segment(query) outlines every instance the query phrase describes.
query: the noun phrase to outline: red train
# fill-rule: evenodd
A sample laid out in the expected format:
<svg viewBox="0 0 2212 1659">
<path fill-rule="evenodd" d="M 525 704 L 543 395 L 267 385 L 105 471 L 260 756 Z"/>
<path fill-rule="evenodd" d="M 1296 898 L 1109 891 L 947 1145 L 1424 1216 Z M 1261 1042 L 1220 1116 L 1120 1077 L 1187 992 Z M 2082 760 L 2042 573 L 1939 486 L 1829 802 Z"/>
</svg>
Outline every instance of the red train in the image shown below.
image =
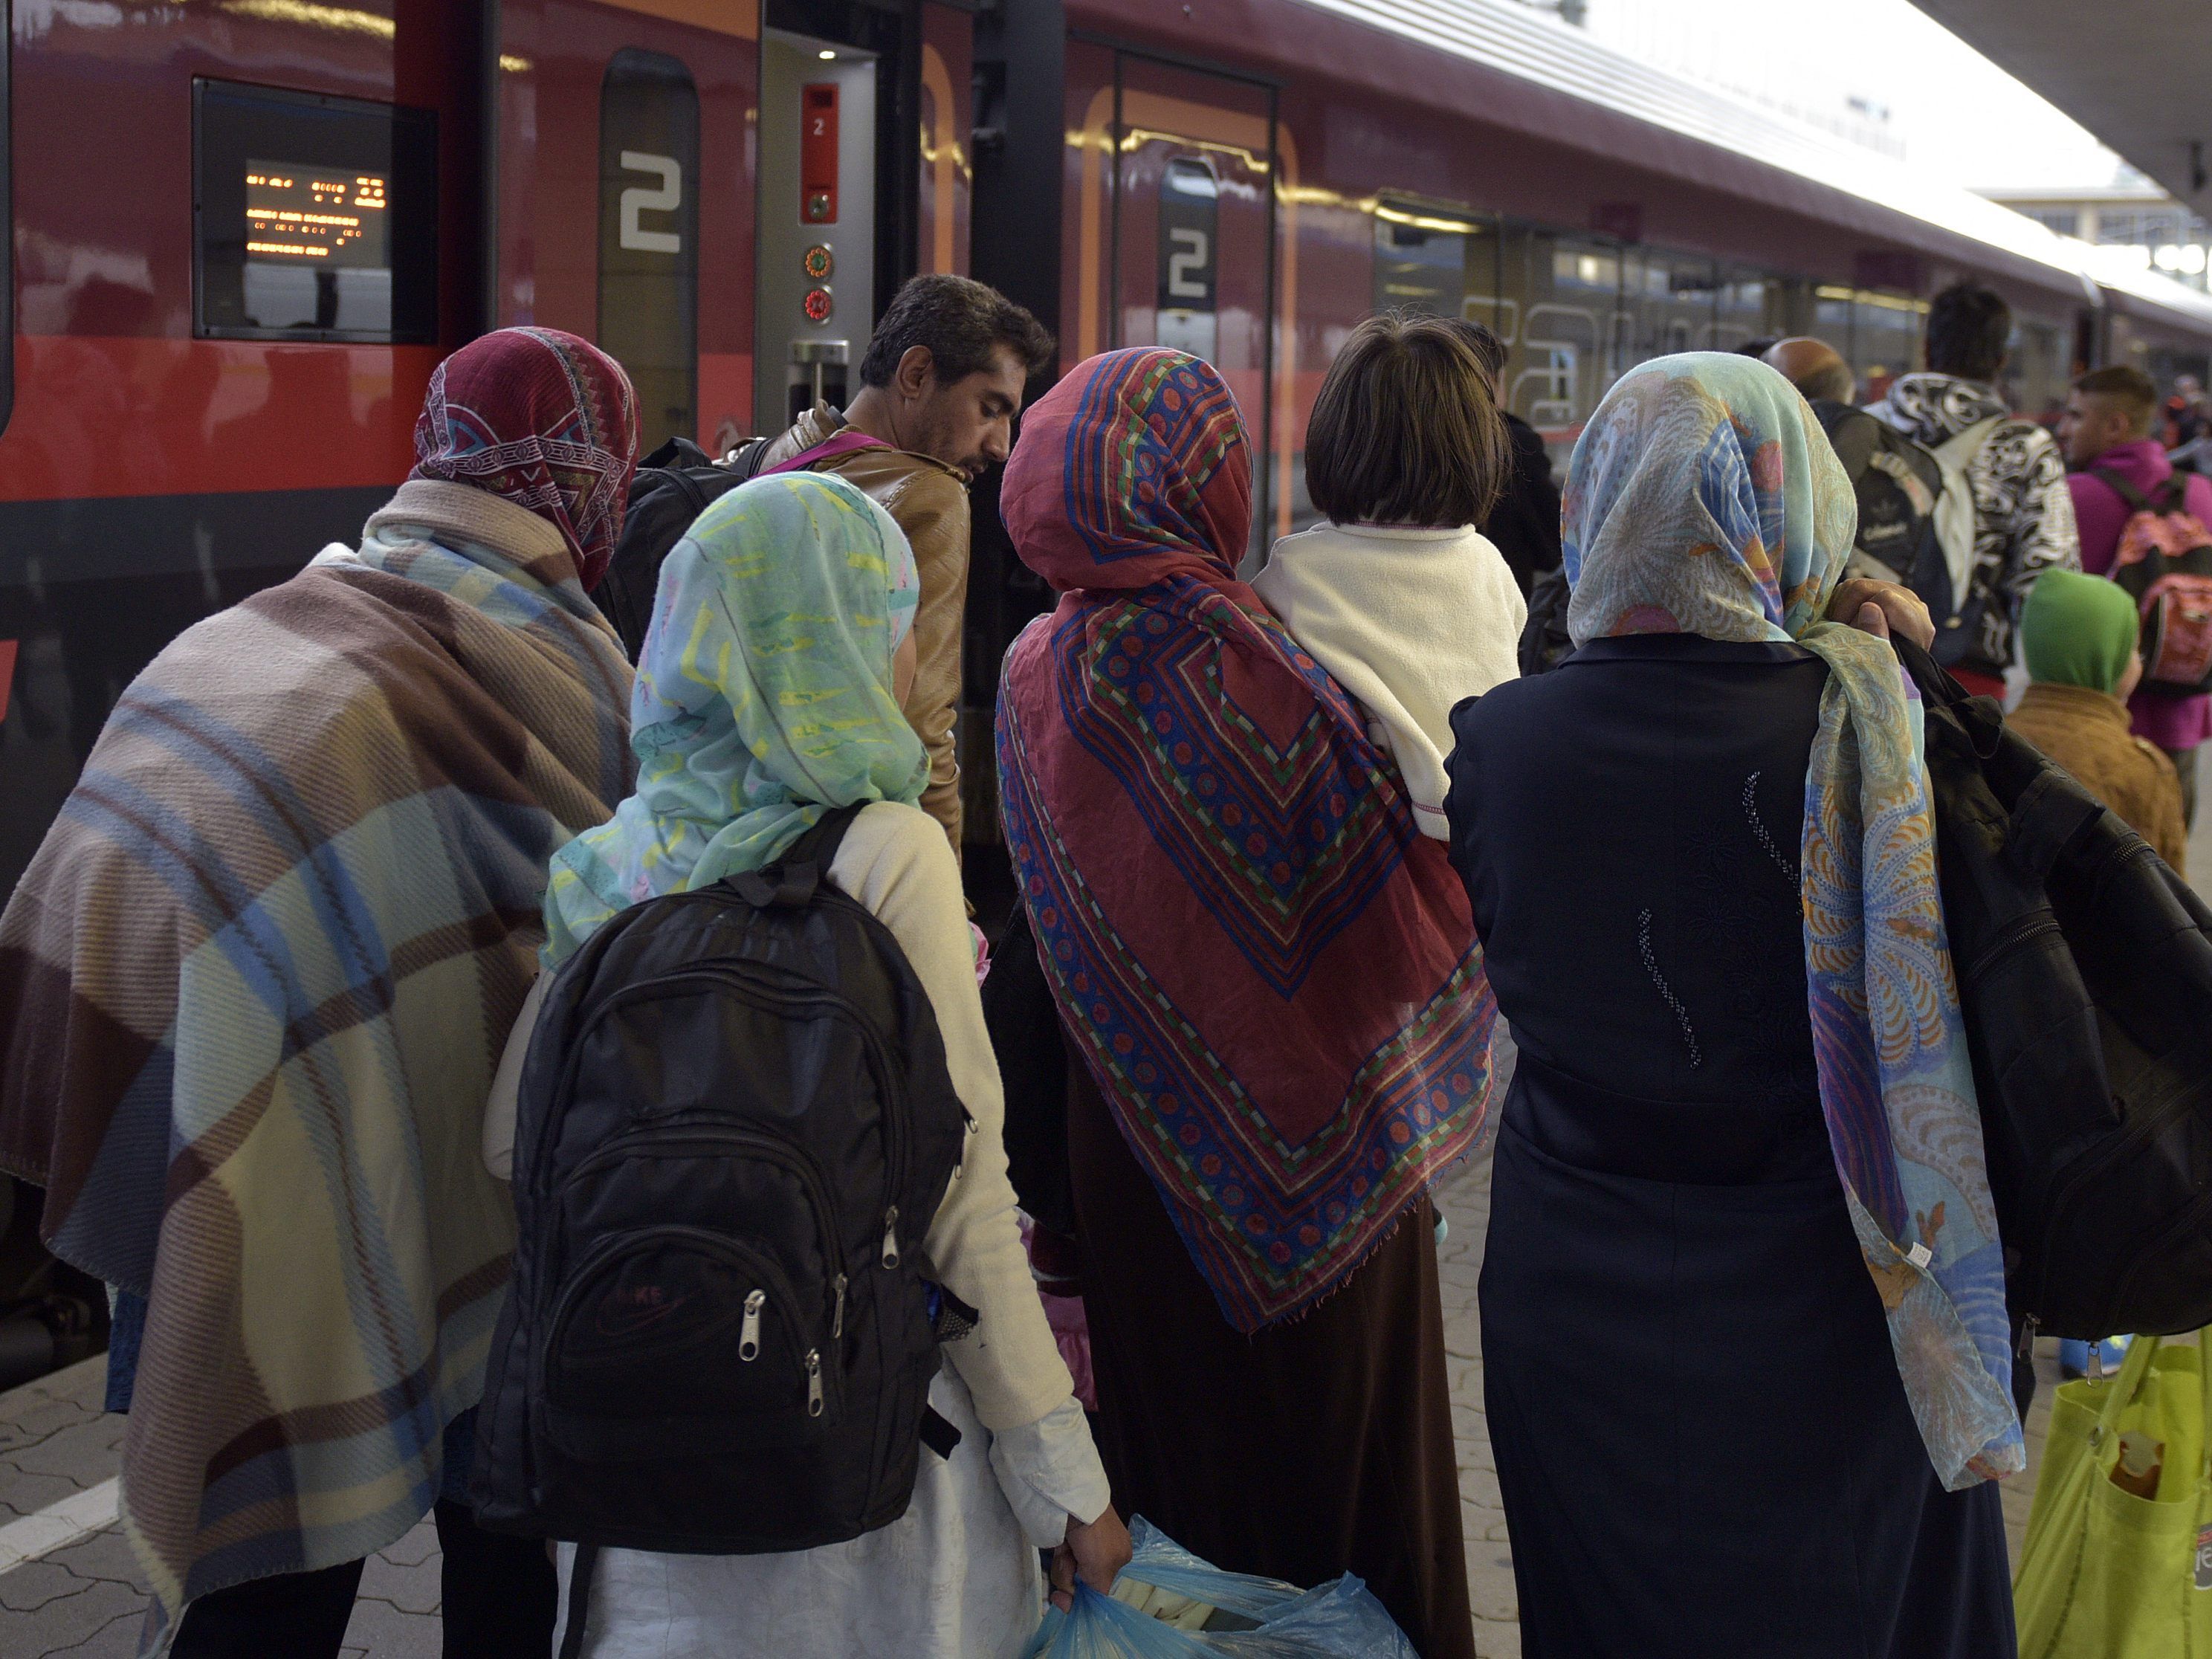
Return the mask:
<svg viewBox="0 0 2212 1659">
<path fill-rule="evenodd" d="M 1261 538 L 1300 521 L 1303 420 L 1335 343 L 1370 308 L 1401 305 L 1480 317 L 1510 342 L 1513 405 L 1563 445 L 1620 371 L 1650 355 L 1790 331 L 1826 335 L 1873 384 L 1911 365 L 1925 296 L 1958 274 L 1994 282 L 2016 305 L 2015 403 L 2044 409 L 2076 365 L 2124 358 L 2164 373 L 2206 370 L 2212 305 L 2154 280 L 2102 287 L 2040 229 L 1607 54 L 1549 20 L 1478 0 L 205 0 L 161 6 L 12 0 L 0 180 L 9 214 L 0 360 L 0 896 L 13 888 L 121 687 L 178 629 L 351 536 L 410 464 L 412 416 L 438 356 L 487 327 L 531 320 L 591 335 L 623 361 L 640 386 L 648 442 L 777 428 L 800 398 L 839 396 L 888 295 L 913 271 L 971 270 L 1027 304 L 1060 333 L 1066 362 L 1115 344 L 1166 341 L 1211 356 L 1236 386 L 1261 453 Z M 972 835 L 994 835 L 988 738 L 996 665 L 1015 627 L 1044 602 L 982 513 L 971 592 L 966 716 Z"/>
</svg>

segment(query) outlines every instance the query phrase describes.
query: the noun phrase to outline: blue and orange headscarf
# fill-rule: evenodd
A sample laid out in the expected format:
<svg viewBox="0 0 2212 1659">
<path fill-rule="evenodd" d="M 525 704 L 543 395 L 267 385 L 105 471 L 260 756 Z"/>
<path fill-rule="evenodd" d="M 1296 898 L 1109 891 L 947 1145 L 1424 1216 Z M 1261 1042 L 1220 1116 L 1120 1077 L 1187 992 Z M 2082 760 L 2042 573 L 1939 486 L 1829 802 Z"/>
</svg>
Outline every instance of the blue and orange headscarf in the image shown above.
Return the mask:
<svg viewBox="0 0 2212 1659">
<path fill-rule="evenodd" d="M 1247 1333 L 1307 1310 L 1352 1272 L 1442 1168 L 1474 1145 L 1487 1103 L 1494 1007 L 1462 888 L 1437 843 L 1418 832 L 1401 779 L 1350 701 L 1233 574 L 1251 529 L 1249 447 L 1232 397 L 1217 371 L 1195 357 L 1158 349 L 1115 351 L 1081 364 L 1031 410 L 1004 477 L 1000 510 L 1019 556 L 1061 593 L 1056 610 L 1024 632 L 1006 661 L 998 724 L 1005 824 L 1016 871 L 1066 1028 L 1230 1322 Z"/>
<path fill-rule="evenodd" d="M 1663 357 L 1633 369 L 1612 388 L 1577 444 L 1564 493 L 1563 537 L 1573 641 L 1637 633 L 1686 633 L 1720 641 L 1796 642 L 1826 660 L 1829 669 L 1808 778 L 1802 865 L 1810 1010 L 1824 1117 L 1860 1246 L 1883 1304 L 1904 1385 L 1937 1474 L 1954 1490 L 2024 1467 L 2022 1433 L 2010 1400 L 2010 1348 L 1998 1231 L 1986 1177 L 1974 1082 L 1938 889 L 1920 701 L 1887 641 L 1824 618 L 1856 536 L 1855 497 L 1848 477 L 1805 400 L 1771 368 L 1739 356 L 1705 353 Z"/>
</svg>

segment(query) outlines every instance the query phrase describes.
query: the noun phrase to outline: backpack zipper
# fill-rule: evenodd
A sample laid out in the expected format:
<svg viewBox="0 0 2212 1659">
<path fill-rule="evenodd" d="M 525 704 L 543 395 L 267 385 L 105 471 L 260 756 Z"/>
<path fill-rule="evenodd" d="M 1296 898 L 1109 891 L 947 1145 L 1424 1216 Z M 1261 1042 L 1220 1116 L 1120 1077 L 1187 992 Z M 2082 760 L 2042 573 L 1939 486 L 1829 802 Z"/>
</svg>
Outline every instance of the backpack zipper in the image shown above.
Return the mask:
<svg viewBox="0 0 2212 1659">
<path fill-rule="evenodd" d="M 791 1170 L 798 1177 L 811 1206 L 830 1273 L 832 1338 L 842 1337 L 847 1279 L 843 1268 L 844 1236 L 833 1192 L 821 1177 L 812 1158 L 803 1150 L 774 1132 L 751 1127 L 710 1126 L 670 1126 L 628 1132 L 610 1140 L 578 1164 L 561 1184 L 561 1191 L 568 1190 L 601 1166 L 632 1156 L 641 1143 L 675 1148 L 735 1145 L 767 1153 L 770 1160 Z"/>
<path fill-rule="evenodd" d="M 702 1253 L 736 1262 L 756 1278 L 756 1287 L 744 1308 L 757 1339 L 758 1322 L 752 1318 L 752 1295 L 758 1295 L 763 1282 L 769 1294 L 763 1300 L 791 1310 L 794 1349 L 808 1336 L 799 1323 L 803 1305 L 787 1276 L 768 1255 L 728 1235 L 685 1224 L 663 1224 L 614 1234 L 586 1255 L 561 1285 L 565 1293 L 586 1284 L 606 1262 L 637 1243 L 641 1235 L 683 1240 Z M 818 1346 L 808 1344 L 799 1359 L 808 1385 L 808 1417 L 819 1418 L 825 1409 L 825 1386 Z M 558 1352 L 574 1314 L 566 1294 L 556 1297 L 546 1326 L 547 1339 L 537 1358 L 540 1367 L 550 1364 L 550 1356 Z M 546 1394 L 546 1379 L 541 1370 L 532 1392 L 542 1397 Z M 740 1325 L 740 1356 L 747 1327 Z"/>
<path fill-rule="evenodd" d="M 838 1012 L 860 1033 L 883 1102 L 887 1191 L 894 1199 L 903 1188 L 908 1151 L 907 1114 L 902 1079 L 890 1062 L 888 1046 L 873 1023 L 856 1003 L 827 987 L 793 974 L 799 985 L 788 988 L 768 979 L 772 970 L 749 972 L 759 965 L 726 963 L 695 966 L 625 986 L 599 1004 L 575 1030 L 556 1105 L 564 1108 L 573 1091 L 575 1069 L 592 1030 L 617 1009 L 667 992 L 670 988 L 702 981 L 718 982 L 759 994 L 750 999 L 757 1007 L 764 999 L 774 1010 L 811 1003 L 824 1005 Z M 559 1109 L 546 1114 L 533 1170 L 544 1170 L 547 1161 L 544 1140 L 564 1114 Z M 896 1232 L 896 1205 L 890 1205 L 885 1221 L 887 1238 Z"/>
</svg>

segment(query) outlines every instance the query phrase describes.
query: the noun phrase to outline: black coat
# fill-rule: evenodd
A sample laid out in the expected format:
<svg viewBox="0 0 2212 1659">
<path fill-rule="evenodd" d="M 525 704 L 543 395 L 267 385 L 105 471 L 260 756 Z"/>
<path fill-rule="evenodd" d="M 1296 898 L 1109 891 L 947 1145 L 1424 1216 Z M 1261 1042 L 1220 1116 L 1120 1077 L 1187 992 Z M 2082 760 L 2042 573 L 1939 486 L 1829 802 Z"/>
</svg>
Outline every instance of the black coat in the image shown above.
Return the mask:
<svg viewBox="0 0 2212 1659">
<path fill-rule="evenodd" d="M 1538 574 L 1560 565 L 1560 495 L 1545 442 L 1531 425 L 1509 412 L 1504 416 L 1512 444 L 1512 470 L 1504 494 L 1481 527 L 1484 534 L 1498 548 L 1526 597 Z"/>
</svg>

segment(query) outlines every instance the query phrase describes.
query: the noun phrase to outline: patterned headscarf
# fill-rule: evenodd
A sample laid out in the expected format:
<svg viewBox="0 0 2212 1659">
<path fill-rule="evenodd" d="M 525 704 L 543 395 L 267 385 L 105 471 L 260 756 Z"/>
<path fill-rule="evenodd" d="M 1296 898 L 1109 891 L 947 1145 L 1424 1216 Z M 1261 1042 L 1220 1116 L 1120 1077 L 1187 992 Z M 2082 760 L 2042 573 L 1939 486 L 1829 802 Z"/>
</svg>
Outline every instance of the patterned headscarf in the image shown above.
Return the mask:
<svg viewBox="0 0 2212 1659">
<path fill-rule="evenodd" d="M 1658 358 L 1614 385 L 1577 442 L 1565 490 L 1563 537 L 1574 641 L 1636 633 L 1688 633 L 1718 641 L 1798 642 L 1829 665 L 1808 778 L 1802 865 L 1810 1010 L 1824 1117 L 1860 1247 L 1882 1300 L 1905 1388 L 1936 1473 L 1953 1490 L 2022 1468 L 2025 1449 L 2009 1394 L 2010 1357 L 2001 1249 L 1984 1169 L 1981 1125 L 1939 893 L 1919 699 L 1885 641 L 1822 619 L 1856 532 L 1853 489 L 1809 407 L 1777 372 L 1749 359 L 1706 352 Z"/>
<path fill-rule="evenodd" d="M 919 589 L 912 550 L 893 520 L 863 492 L 832 475 L 796 473 L 753 481 L 714 501 L 664 564 L 653 620 L 641 649 L 630 710 L 638 782 L 610 823 L 578 836 L 556 855 L 546 901 L 548 963 L 558 963 L 613 913 L 650 896 L 694 889 L 771 864 L 830 808 L 880 799 L 916 804 L 927 778 L 927 755 L 892 695 L 892 656 L 912 627 Z"/>
<path fill-rule="evenodd" d="M 579 337 L 546 328 L 514 326 L 485 335 L 448 356 L 434 370 L 415 434 L 417 461 L 410 477 L 465 483 L 507 498 L 549 520 L 562 532 L 586 590 L 595 586 L 610 561 L 621 530 L 639 443 L 638 404 L 628 376 L 613 359 Z"/>
<path fill-rule="evenodd" d="M 1000 510 L 1017 550 L 1062 597 L 1010 651 L 1001 685 L 999 750 L 1006 836 L 1043 961 L 1067 1030 L 1231 1323 L 1247 1333 L 1309 1309 L 1356 1268 L 1441 1169 L 1474 1145 L 1487 1105 L 1494 1008 L 1462 890 L 1437 842 L 1419 834 L 1401 779 L 1350 701 L 1233 574 L 1251 527 L 1249 448 L 1232 396 L 1212 367 L 1179 352 L 1149 349 L 1107 354 L 1080 365 L 1030 411 L 1003 481 Z"/>
</svg>

